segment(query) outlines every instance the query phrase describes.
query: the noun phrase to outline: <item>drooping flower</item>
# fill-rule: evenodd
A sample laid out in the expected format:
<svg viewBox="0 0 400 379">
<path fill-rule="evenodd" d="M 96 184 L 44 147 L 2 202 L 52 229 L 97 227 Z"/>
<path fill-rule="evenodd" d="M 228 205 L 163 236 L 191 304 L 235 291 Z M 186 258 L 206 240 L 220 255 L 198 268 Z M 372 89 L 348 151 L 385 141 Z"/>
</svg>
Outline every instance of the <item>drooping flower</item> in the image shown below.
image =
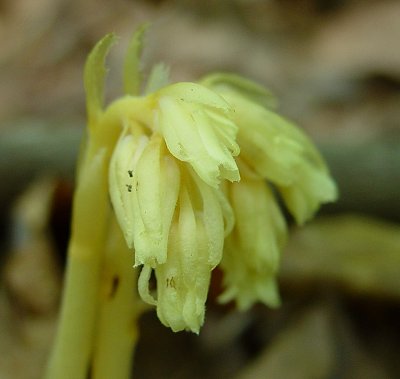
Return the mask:
<svg viewBox="0 0 400 379">
<path fill-rule="evenodd" d="M 225 302 L 235 300 L 239 309 L 245 310 L 256 302 L 260 301 L 272 307 L 277 307 L 280 303 L 276 277 L 278 272 L 280 256 L 280 252 L 285 244 L 287 235 L 286 223 L 270 186 L 265 180 L 251 170 L 244 162 L 240 162 L 241 175 L 242 179 L 239 183 L 227 183 L 225 189 L 233 210 L 236 222 L 232 232 L 226 239 L 221 267 L 224 273 L 223 281 L 225 290 L 220 297 L 220 301 Z"/>
<path fill-rule="evenodd" d="M 136 111 L 149 113 L 145 124 L 141 115 L 136 118 L 128 103 L 124 105 L 129 116 L 122 127 L 122 132 L 111 159 L 109 175 L 111 199 L 118 219 L 129 246 L 135 248 L 135 265 L 148 264 L 153 267 L 166 262 L 168 235 L 179 195 L 181 171 L 191 169 L 197 179 L 196 183 L 206 185 L 217 190 L 221 180 L 236 181 L 240 179 L 234 156 L 240 152 L 235 140 L 237 128 L 229 116 L 231 109 L 221 97 L 203 86 L 193 83 L 177 83 L 142 98 L 143 106 Z"/>
<path fill-rule="evenodd" d="M 159 319 L 175 331 L 187 329 L 197 333 L 204 320 L 205 306 L 212 270 L 220 264 L 225 274 L 225 291 L 221 296 L 222 301 L 235 300 L 243 310 L 258 300 L 275 307 L 279 304 L 276 277 L 279 265 L 279 255 L 286 238 L 286 224 L 275 198 L 274 190 L 278 190 L 297 221 L 301 223 L 310 218 L 321 203 L 333 200 L 336 195 L 334 184 L 320 155 L 305 135 L 270 109 L 272 98 L 262 87 L 238 77 L 227 75 L 208 76 L 199 83 L 178 83 L 168 85 L 160 65 L 151 74 L 145 95 L 138 95 L 139 82 L 138 60 L 142 30 L 134 37 L 128 53 L 124 71 L 125 95 L 103 110 L 100 99 L 104 70 L 99 70 L 112 39 L 106 38 L 97 45 L 97 55 L 87 67 L 89 94 L 92 85 L 96 98 L 87 105 L 95 110 L 89 124 L 93 135 L 104 143 L 110 157 L 108 169 L 109 189 L 112 206 L 127 244 L 134 252 L 134 265 L 141 267 L 138 289 L 143 300 L 156 306 Z M 153 271 L 157 282 L 156 290 L 151 290 L 149 284 Z"/>
<path fill-rule="evenodd" d="M 239 308 L 246 309 L 255 302 L 260 301 L 272 307 L 279 305 L 280 301 L 276 281 L 276 276 L 279 266 L 279 256 L 286 239 L 286 223 L 270 186 L 273 185 L 280 194 L 286 206 L 298 223 L 302 224 L 313 216 L 321 204 L 335 200 L 337 196 L 337 189 L 320 154 L 307 136 L 294 125 L 274 112 L 275 101 L 269 92 L 257 84 L 232 74 L 214 74 L 204 78 L 201 82 L 221 95 L 235 110 L 233 119 L 239 128 L 237 139 L 241 152 L 238 160 L 242 178 L 239 183 L 227 184 L 229 198 L 233 208 L 236 221 L 235 228 L 225 242 L 224 254 L 221 266 L 224 272 L 225 291 L 221 296 L 221 301 L 236 300 Z"/>
<path fill-rule="evenodd" d="M 233 224 L 232 215 L 226 200 L 218 191 L 201 180 L 192 169 L 181 165 L 181 184 L 177 206 L 169 234 L 168 249 L 168 257 L 165 263 L 155 266 L 155 272 L 157 283 L 157 312 L 161 321 L 175 330 L 181 330 L 187 328 L 197 333 L 204 320 L 205 304 L 207 296 L 211 272 L 219 263 L 222 257 L 224 238 L 230 231 Z M 144 265 L 144 271 L 148 277 L 143 282 L 139 282 L 139 290 L 144 298 L 149 298 L 147 282 L 151 267 Z"/>
<path fill-rule="evenodd" d="M 234 109 L 234 121 L 239 127 L 237 138 L 241 151 L 240 158 L 244 161 L 262 178 L 269 181 L 276 186 L 284 200 L 286 205 L 298 223 L 302 224 L 313 216 L 321 203 L 334 201 L 337 196 L 336 186 L 321 155 L 306 135 L 296 126 L 273 111 L 274 102 L 269 92 L 256 84 L 232 74 L 214 74 L 204 78 L 201 82 L 221 95 Z"/>
<path fill-rule="evenodd" d="M 217 188 L 221 179 L 227 179 L 231 181 L 238 181 L 240 177 L 235 161 L 233 157 L 239 155 L 239 147 L 236 142 L 237 127 L 232 121 L 232 109 L 226 101 L 220 96 L 201 85 L 193 83 L 177 83 L 161 89 L 158 93 L 153 95 L 156 99 L 158 107 L 155 114 L 155 125 L 163 135 L 168 148 L 172 155 L 179 160 L 190 164 L 201 179 L 211 186 Z"/>
</svg>

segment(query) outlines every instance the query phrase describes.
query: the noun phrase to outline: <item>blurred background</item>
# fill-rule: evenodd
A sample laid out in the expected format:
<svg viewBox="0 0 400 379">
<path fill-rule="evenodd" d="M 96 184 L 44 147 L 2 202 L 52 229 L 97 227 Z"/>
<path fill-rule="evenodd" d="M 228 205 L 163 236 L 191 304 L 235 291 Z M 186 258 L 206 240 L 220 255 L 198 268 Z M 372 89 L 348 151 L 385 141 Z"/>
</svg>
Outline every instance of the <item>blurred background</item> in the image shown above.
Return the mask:
<svg viewBox="0 0 400 379">
<path fill-rule="evenodd" d="M 306 379 L 379 379 L 400 377 L 400 195 L 400 2 L 395 0 L 136 0 L 0 0 L 0 379 L 39 379 L 54 336 L 68 236 L 75 165 L 85 124 L 85 103 L 82 79 L 84 61 L 91 48 L 104 34 L 113 31 L 121 37 L 108 60 L 107 98 L 112 99 L 121 93 L 121 68 L 124 51 L 130 36 L 140 23 L 149 21 L 153 25 L 147 34 L 144 56 L 144 73 L 155 62 L 162 61 L 170 66 L 172 80 L 193 80 L 211 71 L 232 71 L 252 79 L 268 87 L 279 99 L 279 111 L 305 129 L 321 149 L 339 186 L 340 200 L 323 208 L 315 220 L 302 228 L 292 227 L 289 244 L 283 255 L 280 281 L 283 304 L 277 311 L 260 305 L 242 314 L 231 305 L 222 307 L 215 300 L 219 291 L 219 272 L 215 273 L 207 309 L 206 323 L 199 336 L 184 333 L 174 334 L 162 326 L 151 311 L 141 319 L 141 338 L 135 358 L 135 377 L 143 379 L 161 378 Z"/>
</svg>

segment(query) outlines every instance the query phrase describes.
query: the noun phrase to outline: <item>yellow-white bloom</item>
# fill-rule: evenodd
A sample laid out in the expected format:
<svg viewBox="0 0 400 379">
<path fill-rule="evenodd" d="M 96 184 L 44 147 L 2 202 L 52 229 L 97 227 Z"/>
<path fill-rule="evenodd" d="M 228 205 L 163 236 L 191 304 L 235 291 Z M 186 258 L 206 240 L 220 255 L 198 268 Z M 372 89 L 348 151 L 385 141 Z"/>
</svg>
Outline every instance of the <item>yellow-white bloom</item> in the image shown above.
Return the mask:
<svg viewBox="0 0 400 379">
<path fill-rule="evenodd" d="M 287 206 L 300 224 L 311 217 L 320 203 L 333 200 L 336 195 L 335 186 L 320 155 L 307 137 L 294 126 L 269 109 L 273 101 L 269 93 L 260 86 L 235 76 L 216 75 L 205 78 L 201 83 L 180 83 L 165 85 L 165 78 L 160 79 L 160 87 L 155 81 L 165 70 L 157 69 L 147 87 L 154 91 L 143 96 L 138 96 L 138 37 L 136 35 L 125 65 L 124 81 L 127 94 L 104 109 L 99 106 L 104 70 L 98 69 L 108 50 L 110 38 L 102 40 L 97 47 L 97 59 L 92 57 L 87 71 L 89 118 L 90 129 L 95 137 L 108 147 L 110 158 L 108 172 L 110 196 L 113 208 L 128 246 L 133 249 L 135 266 L 142 266 L 138 288 L 143 300 L 156 306 L 159 319 L 175 331 L 187 329 L 197 333 L 204 320 L 205 305 L 212 270 L 220 263 L 224 273 L 225 292 L 220 296 L 222 301 L 235 300 L 240 308 L 245 309 L 258 300 L 275 307 L 279 304 L 276 276 L 279 265 L 279 255 L 286 238 L 286 224 L 275 198 L 271 185 L 280 192 Z M 150 290 L 151 272 L 155 273 L 157 284 L 155 291 Z"/>
<path fill-rule="evenodd" d="M 203 86 L 192 83 L 179 83 L 164 88 L 141 99 L 141 107 L 135 104 L 135 109 L 149 115 L 135 115 L 128 100 L 122 109 L 126 113 L 121 121 L 121 135 L 112 155 L 109 174 L 111 200 L 128 245 L 135 248 L 135 265 L 145 264 L 155 267 L 166 262 L 167 256 L 169 230 L 177 202 L 180 183 L 180 171 L 177 165 L 182 163 L 185 170 L 193 169 L 197 185 L 217 189 L 220 181 L 226 179 L 233 181 L 240 180 L 239 171 L 233 156 L 240 152 L 235 140 L 237 128 L 230 118 L 231 109 L 221 97 Z"/>
<path fill-rule="evenodd" d="M 237 127 L 232 121 L 232 109 L 226 101 L 214 92 L 201 85 L 193 83 L 177 83 L 162 89 L 154 95 L 157 105 L 155 112 L 155 126 L 162 134 L 169 150 L 180 161 L 188 162 L 194 169 L 200 178 L 208 184 L 217 188 L 221 179 L 227 179 L 231 181 L 238 181 L 240 176 L 233 156 L 239 155 L 239 147 L 236 142 Z"/>
<path fill-rule="evenodd" d="M 175 331 L 187 328 L 197 333 L 204 320 L 205 304 L 210 280 L 211 270 L 217 266 L 222 257 L 224 238 L 230 231 L 233 224 L 232 215 L 226 201 L 218 191 L 205 183 L 190 169 L 183 166 L 181 170 L 182 179 L 178 202 L 176 211 L 169 235 L 168 258 L 165 264 L 158 265 L 155 269 L 157 281 L 157 293 L 158 303 L 157 312 L 160 319 L 164 324 L 169 326 Z M 147 289 L 139 285 L 139 291 L 146 293 Z"/>
<path fill-rule="evenodd" d="M 234 120 L 239 128 L 237 139 L 241 150 L 240 157 L 261 177 L 273 183 L 279 190 L 288 208 L 300 225 L 313 216 L 320 204 L 335 200 L 337 196 L 336 187 L 320 154 L 307 136 L 291 123 L 267 107 L 272 103 L 270 94 L 255 84 L 234 75 L 216 74 L 203 79 L 202 83 L 210 87 L 222 96 L 235 109 Z"/>
<path fill-rule="evenodd" d="M 260 301 L 272 307 L 278 306 L 280 302 L 276 281 L 276 277 L 279 266 L 280 252 L 286 240 L 286 223 L 269 185 L 242 162 L 240 166 L 242 178 L 239 183 L 227 184 L 226 191 L 234 212 L 236 222 L 232 232 L 225 241 L 224 255 L 221 264 L 224 274 L 223 283 L 226 288 L 220 299 L 223 303 L 235 299 L 240 309 L 247 309 L 255 302 Z"/>
<path fill-rule="evenodd" d="M 110 195 L 118 221 L 124 233 L 128 246 L 135 249 L 135 265 L 146 264 L 154 266 L 158 263 L 164 263 L 167 258 L 168 235 L 177 201 L 180 182 L 180 173 L 174 158 L 166 153 L 165 145 L 160 135 L 155 134 L 149 138 L 144 134 L 136 136 L 124 131 L 118 142 L 111 160 L 109 173 Z"/>
</svg>

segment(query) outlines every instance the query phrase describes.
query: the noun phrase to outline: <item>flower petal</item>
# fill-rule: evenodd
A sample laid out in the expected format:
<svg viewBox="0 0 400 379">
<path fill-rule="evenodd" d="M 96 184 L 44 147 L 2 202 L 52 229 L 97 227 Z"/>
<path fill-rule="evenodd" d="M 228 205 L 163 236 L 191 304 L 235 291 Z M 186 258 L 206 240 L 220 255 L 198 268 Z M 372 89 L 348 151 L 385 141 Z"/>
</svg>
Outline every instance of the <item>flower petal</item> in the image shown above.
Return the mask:
<svg viewBox="0 0 400 379">
<path fill-rule="evenodd" d="M 138 160 L 133 174 L 134 184 L 134 188 L 132 188 L 133 202 L 135 261 L 135 265 L 148 264 L 153 267 L 157 264 L 165 263 L 167 256 L 167 251 L 169 230 L 177 202 L 180 183 L 180 174 L 176 163 L 166 150 L 164 143 L 159 135 L 153 135 L 151 139 L 144 149 Z"/>
<path fill-rule="evenodd" d="M 279 190 L 286 205 L 298 224 L 302 224 L 311 219 L 319 207 L 321 203 L 333 202 L 337 197 L 337 188 L 334 182 L 328 174 L 313 169 L 309 166 L 304 166 L 299 168 L 301 175 L 294 185 L 290 186 L 279 186 Z"/>
<path fill-rule="evenodd" d="M 287 232 L 285 222 L 272 192 L 263 180 L 243 179 L 240 183 L 229 184 L 229 193 L 236 220 L 236 224 L 233 231 L 225 240 L 224 254 L 221 264 L 224 274 L 224 284 L 227 290 L 220 296 L 220 301 L 225 302 L 235 299 L 239 308 L 244 309 L 249 308 L 255 301 L 261 301 L 271 306 L 278 306 L 279 298 L 275 282 L 275 278 L 279 263 L 280 250 L 285 241 Z"/>
<path fill-rule="evenodd" d="M 227 90 L 231 92 L 233 91 L 238 93 L 252 101 L 268 108 L 275 108 L 277 101 L 270 91 L 258 84 L 252 81 L 235 74 L 229 73 L 214 73 L 206 76 L 200 82 L 206 86 L 221 91 Z"/>
<path fill-rule="evenodd" d="M 217 266 L 220 262 L 222 257 L 224 238 L 228 231 L 226 229 L 232 227 L 234 222 L 231 208 L 224 195 L 219 189 L 215 189 L 209 186 L 198 178 L 196 174 L 192 171 L 191 176 L 193 184 L 198 189 L 190 191 L 192 199 L 198 194 L 194 202 L 200 203 L 196 210 L 198 221 L 198 225 L 202 225 L 204 235 L 203 237 L 207 242 L 207 263 L 213 268 Z"/>
<path fill-rule="evenodd" d="M 135 218 L 133 206 L 133 192 L 134 188 L 133 177 L 133 170 L 139 156 L 148 142 L 148 138 L 144 134 L 140 136 L 134 136 L 128 133 L 126 127 L 124 132 L 122 133 L 110 161 L 109 174 L 109 189 L 111 201 L 116 215 L 117 220 L 123 232 L 126 241 L 129 248 L 133 248 L 134 236 L 134 220 Z"/>
<path fill-rule="evenodd" d="M 178 330 L 187 329 L 197 333 L 204 320 L 205 304 L 212 269 L 221 261 L 225 232 L 224 215 L 226 211 L 220 203 L 219 191 L 209 186 L 200 179 L 192 169 L 182 167 L 181 172 L 182 181 L 177 210 L 171 228 L 168 247 L 168 259 L 164 264 L 158 265 L 155 269 L 157 280 L 157 312 L 160 319 L 164 324 L 171 327 L 174 331 Z"/>
<path fill-rule="evenodd" d="M 237 127 L 229 118 L 230 108 L 222 98 L 204 87 L 190 83 L 180 83 L 180 85 L 174 85 L 167 87 L 169 91 L 161 90 L 158 98 L 159 109 L 156 113 L 155 123 L 163 134 L 169 151 L 178 159 L 189 163 L 203 180 L 210 185 L 217 188 L 221 179 L 225 178 L 231 181 L 236 181 L 240 179 L 238 170 L 233 155 L 239 154 L 239 148 L 235 141 Z"/>
<path fill-rule="evenodd" d="M 204 321 L 205 305 L 208 289 L 211 269 L 207 262 L 207 250 L 204 235 L 199 234 L 199 230 L 193 208 L 187 191 L 183 190 L 180 195 L 178 218 L 171 228 L 169 243 L 169 256 L 165 264 L 160 265 L 155 269 L 157 280 L 157 293 L 158 297 L 157 314 L 162 323 L 176 331 L 187 329 L 197 333 Z"/>
<path fill-rule="evenodd" d="M 311 218 L 318 208 L 320 204 L 333 201 L 337 198 L 337 190 L 334 182 L 330 176 L 328 169 L 322 157 L 314 145 L 302 131 L 291 123 L 275 113 L 252 101 L 236 92 L 230 92 L 225 88 L 222 94 L 235 110 L 235 122 L 239 126 L 238 139 L 241 151 L 240 158 L 260 176 L 269 180 L 278 187 L 289 210 L 300 224 Z"/>
</svg>

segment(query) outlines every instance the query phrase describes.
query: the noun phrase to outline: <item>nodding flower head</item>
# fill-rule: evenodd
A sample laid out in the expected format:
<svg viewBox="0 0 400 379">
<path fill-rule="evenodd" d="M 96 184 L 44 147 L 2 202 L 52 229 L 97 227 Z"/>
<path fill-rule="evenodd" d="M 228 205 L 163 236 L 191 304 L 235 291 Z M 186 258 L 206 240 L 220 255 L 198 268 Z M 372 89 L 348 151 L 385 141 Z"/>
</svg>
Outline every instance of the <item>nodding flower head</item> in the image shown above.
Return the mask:
<svg viewBox="0 0 400 379">
<path fill-rule="evenodd" d="M 103 61 L 114 38 L 107 36 L 97 44 L 88 59 L 85 72 L 85 83 L 87 94 L 90 138 L 97 139 L 109 154 L 108 178 L 111 203 L 127 244 L 134 251 L 134 266 L 141 266 L 138 289 L 143 300 L 156 306 L 160 320 L 175 331 L 186 329 L 198 333 L 204 319 L 205 306 L 212 270 L 219 265 L 224 272 L 225 291 L 221 296 L 221 301 L 235 300 L 240 308 L 246 309 L 258 300 L 275 307 L 279 302 L 276 280 L 280 251 L 286 239 L 286 224 L 275 198 L 273 187 L 279 192 L 297 221 L 301 223 L 313 216 L 320 203 L 334 200 L 336 193 L 335 186 L 320 155 L 305 135 L 270 109 L 271 97 L 267 91 L 253 83 L 233 75 L 217 74 L 205 78 L 197 84 L 188 82 L 169 84 L 159 65 L 152 72 L 144 95 L 137 94 L 140 82 L 139 57 L 143 28 L 134 37 L 128 52 L 124 70 L 125 95 L 104 109 L 102 105 Z M 153 271 L 157 282 L 155 291 L 148 289 Z"/>
</svg>

